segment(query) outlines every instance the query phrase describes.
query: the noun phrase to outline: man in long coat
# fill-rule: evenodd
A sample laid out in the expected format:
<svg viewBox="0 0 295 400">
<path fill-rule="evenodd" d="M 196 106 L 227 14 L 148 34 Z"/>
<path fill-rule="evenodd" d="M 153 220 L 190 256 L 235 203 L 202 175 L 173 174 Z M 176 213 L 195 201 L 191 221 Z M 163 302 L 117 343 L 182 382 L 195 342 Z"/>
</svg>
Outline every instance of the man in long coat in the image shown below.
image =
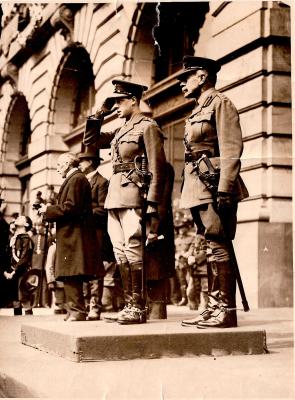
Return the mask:
<svg viewBox="0 0 295 400">
<path fill-rule="evenodd" d="M 142 274 L 143 264 L 141 214 L 144 198 L 143 186 L 145 173 L 149 171 L 151 178 L 146 195 L 147 207 L 147 214 L 149 219 L 158 217 L 158 206 L 161 200 L 165 177 L 165 166 L 166 162 L 163 145 L 163 134 L 155 121 L 141 113 L 139 106 L 143 91 L 148 89 L 141 85 L 120 80 L 113 80 L 114 92 L 111 97 L 107 98 L 102 107 L 95 115 L 88 118 L 83 142 L 87 146 L 95 144 L 99 148 L 106 148 L 111 147 L 113 174 L 110 179 L 109 187 L 105 205 L 108 210 L 108 228 L 122 280 L 125 300 L 125 307 L 118 315 L 118 322 L 124 324 L 140 323 L 145 322 L 145 307 L 142 294 Z M 100 131 L 104 116 L 112 111 L 115 102 L 118 118 L 125 118 L 125 123 L 121 128 L 109 133 Z M 147 235 L 156 235 L 156 232 L 147 232 Z"/>
<path fill-rule="evenodd" d="M 96 241 L 92 215 L 91 194 L 91 188 L 87 179 L 84 175 L 78 168 L 79 160 L 75 154 L 71 153 L 64 153 L 59 158 L 57 164 L 57 170 L 65 180 L 60 188 L 56 205 L 51 205 L 47 206 L 42 203 L 39 213 L 44 215 L 46 220 L 50 222 L 56 222 L 56 241 L 57 245 L 56 262 L 56 279 L 63 281 L 64 283 L 65 296 L 68 309 L 67 321 L 82 321 L 86 319 L 86 312 L 83 295 L 83 281 L 92 279 L 95 274 L 96 269 L 95 250 Z"/>
<path fill-rule="evenodd" d="M 230 99 L 215 89 L 215 85 L 220 65 L 214 60 L 200 57 L 184 56 L 184 70 L 179 73 L 178 78 L 184 97 L 188 99 L 192 98 L 196 100 L 196 106 L 187 120 L 184 134 L 185 156 L 184 181 L 180 206 L 191 210 L 192 216 L 199 233 L 204 235 L 214 258 L 214 262 L 218 275 L 218 295 L 214 302 L 211 295 L 216 288 L 212 288 L 209 281 L 209 302 L 205 311 L 199 316 L 193 320 L 183 321 L 183 325 L 195 325 L 199 328 L 214 327 L 220 328 L 237 326 L 235 294 L 236 284 L 229 241 L 233 239 L 235 235 L 237 219 L 237 208 L 238 202 L 247 197 L 248 192 L 239 174 L 241 164 L 240 159 L 243 148 L 242 136 L 238 112 Z M 211 193 L 210 186 L 206 186 L 195 168 L 203 155 L 207 156 L 215 169 L 220 171 L 218 186 L 216 193 Z M 208 269 L 208 279 L 213 274 Z"/>
<path fill-rule="evenodd" d="M 78 154 L 79 162 L 80 160 L 79 168 L 89 181 L 91 188 L 93 218 L 96 234 L 96 260 L 97 266 L 96 268 L 95 279 L 89 281 L 90 297 L 89 312 L 87 318 L 89 320 L 99 320 L 102 308 L 102 300 L 105 271 L 103 262 L 113 262 L 115 261 L 110 240 L 107 231 L 107 211 L 104 207 L 108 189 L 108 180 L 101 175 L 97 169 L 100 159 L 97 153 L 88 150 Z"/>
</svg>

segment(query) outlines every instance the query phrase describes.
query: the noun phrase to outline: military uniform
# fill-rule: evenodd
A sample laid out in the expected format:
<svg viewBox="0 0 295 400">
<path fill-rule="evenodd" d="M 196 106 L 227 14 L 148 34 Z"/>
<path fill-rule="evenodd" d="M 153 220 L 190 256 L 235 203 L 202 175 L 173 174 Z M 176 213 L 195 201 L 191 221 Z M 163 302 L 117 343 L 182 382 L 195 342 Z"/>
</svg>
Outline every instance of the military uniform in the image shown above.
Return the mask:
<svg viewBox="0 0 295 400">
<path fill-rule="evenodd" d="M 180 207 L 185 208 L 192 208 L 204 204 L 213 203 L 212 194 L 193 170 L 193 164 L 191 160 L 197 161 L 203 153 L 208 155 L 213 165 L 220 168 L 220 178 L 218 188 L 218 192 L 228 192 L 232 193 L 236 202 L 240 201 L 248 196 L 248 192 L 239 174 L 240 168 L 240 158 L 243 150 L 242 135 L 237 110 L 229 99 L 214 88 L 211 88 L 202 94 L 198 101 L 199 102 L 186 122 L 184 135 L 185 155 L 184 182 L 181 197 Z"/>
<path fill-rule="evenodd" d="M 164 174 L 166 162 L 163 146 L 163 135 L 157 123 L 152 119 L 144 115 L 138 110 L 127 120 L 123 126 L 113 132 L 105 133 L 100 131 L 104 116 L 103 113 L 88 118 L 83 143 L 88 146 L 94 144 L 99 148 L 111 148 L 111 158 L 113 174 L 110 178 L 108 192 L 105 203 L 105 207 L 108 211 L 108 230 L 113 246 L 116 259 L 119 266 L 124 288 L 126 303 L 131 303 L 141 309 L 141 287 L 142 253 L 141 209 L 143 205 L 143 176 L 139 170 L 148 170 L 151 175 L 151 180 L 146 195 L 147 203 L 158 205 L 161 201 L 161 194 L 164 186 L 165 178 Z M 114 98 L 140 98 L 144 87 L 128 82 L 116 80 L 112 82 L 115 86 Z"/>
<path fill-rule="evenodd" d="M 180 206 L 190 209 L 199 233 L 205 236 L 208 245 L 211 249 L 219 270 L 219 280 L 224 290 L 219 290 L 219 308 L 235 309 L 235 281 L 230 264 L 231 258 L 228 241 L 234 238 L 236 230 L 236 215 L 238 202 L 249 196 L 248 192 L 239 174 L 241 165 L 240 160 L 243 149 L 243 144 L 238 112 L 230 99 L 215 89 L 213 84 L 207 84 L 200 96 L 196 96 L 196 106 L 186 122 L 184 136 L 185 158 L 184 178 Z M 216 195 L 224 196 L 231 205 L 217 212 L 216 199 L 200 178 L 195 170 L 196 164 L 203 154 L 207 156 L 215 168 L 219 168 L 220 176 Z M 184 70 L 178 76 L 185 93 L 187 82 L 190 77 L 194 78 L 196 71 L 203 70 L 208 71 L 208 76 L 216 75 L 221 67 L 213 60 L 198 57 L 184 56 Z M 228 325 L 236 327 L 236 317 L 233 317 L 231 322 L 228 318 Z M 225 326 L 227 323 L 224 318 L 222 323 L 216 326 Z M 221 292 L 227 294 L 222 297 Z"/>
</svg>

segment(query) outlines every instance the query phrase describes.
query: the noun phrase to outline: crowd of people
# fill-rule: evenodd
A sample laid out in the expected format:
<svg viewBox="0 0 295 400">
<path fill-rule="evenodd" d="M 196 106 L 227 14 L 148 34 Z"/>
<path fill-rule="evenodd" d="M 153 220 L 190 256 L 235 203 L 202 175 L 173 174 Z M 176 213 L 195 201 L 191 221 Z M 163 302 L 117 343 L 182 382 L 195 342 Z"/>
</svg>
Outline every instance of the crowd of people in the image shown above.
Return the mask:
<svg viewBox="0 0 295 400">
<path fill-rule="evenodd" d="M 38 216 L 32 219 L 28 216 L 14 214 L 11 222 L 7 223 L 2 212 L 0 216 L 1 234 L 1 252 L 0 307 L 13 308 L 14 315 L 32 315 L 34 307 L 42 307 L 51 308 L 54 314 L 67 314 L 68 310 L 65 298 L 64 285 L 63 281 L 57 279 L 56 268 L 56 230 L 55 223 L 48 223 Z M 185 211 L 175 208 L 173 212 L 174 229 L 175 259 L 170 258 L 172 272 L 161 289 L 164 304 L 173 304 L 179 306 L 186 306 L 193 310 L 203 311 L 206 307 L 207 286 L 206 249 L 205 239 L 195 234 L 195 230 L 192 220 Z M 83 299 L 87 313 L 87 320 L 99 320 L 102 312 L 119 311 L 124 308 L 124 296 L 122 282 L 107 229 L 107 215 L 104 208 L 104 202 L 107 191 L 108 181 L 98 173 L 97 168 L 99 163 L 95 154 L 89 153 L 79 153 L 79 169 L 85 174 L 99 175 L 102 182 L 99 203 L 93 209 L 93 217 L 98 219 L 102 228 L 98 238 L 99 247 L 97 249 L 96 258 L 101 266 L 95 275 L 95 279 L 85 280 L 82 285 Z M 38 192 L 35 204 L 54 204 L 57 195 L 51 190 L 52 198 L 46 201 L 42 198 L 42 193 Z M 153 311 L 152 318 L 166 318 L 166 312 L 162 309 L 160 313 Z M 152 289 L 153 283 L 149 282 L 149 292 L 153 299 Z"/>
<path fill-rule="evenodd" d="M 63 153 L 58 157 L 57 170 L 64 180 L 57 195 L 52 195 L 49 202 L 42 201 L 41 192 L 34 205 L 40 224 L 35 226 L 35 235 L 31 235 L 32 225 L 27 217 L 19 215 L 14 222 L 15 230 L 7 240 L 9 252 L 3 274 L 6 284 L 10 284 L 13 306 L 17 316 L 24 307 L 26 313 L 32 313 L 33 304 L 50 305 L 50 294 L 54 293 L 54 312 L 66 313 L 65 321 L 99 320 L 104 307 L 105 282 L 111 287 L 111 307 L 119 312 L 106 320 L 123 324 L 144 324 L 148 318 L 166 318 L 168 302 L 198 310 L 196 318 L 182 321 L 182 326 L 195 326 L 201 329 L 209 327 L 224 328 L 237 326 L 235 261 L 231 243 L 236 231 L 238 203 L 249 195 L 239 173 L 243 145 L 238 113 L 231 100 L 214 88 L 220 66 L 216 61 L 207 58 L 184 56 L 183 69 L 177 76 L 184 98 L 195 100 L 195 107 L 186 121 L 184 136 L 184 167 L 180 209 L 173 212 L 172 201 L 174 169 L 166 160 L 164 149 L 164 135 L 156 121 L 141 112 L 140 102 L 146 86 L 124 80 L 113 80 L 113 93 L 107 97 L 95 114 L 87 117 L 81 153 Z M 111 147 L 111 164 L 113 172 L 108 182 L 99 172 L 99 150 Z M 102 132 L 104 118 L 115 112 L 124 122 L 121 127 L 111 132 Z"/>
</svg>

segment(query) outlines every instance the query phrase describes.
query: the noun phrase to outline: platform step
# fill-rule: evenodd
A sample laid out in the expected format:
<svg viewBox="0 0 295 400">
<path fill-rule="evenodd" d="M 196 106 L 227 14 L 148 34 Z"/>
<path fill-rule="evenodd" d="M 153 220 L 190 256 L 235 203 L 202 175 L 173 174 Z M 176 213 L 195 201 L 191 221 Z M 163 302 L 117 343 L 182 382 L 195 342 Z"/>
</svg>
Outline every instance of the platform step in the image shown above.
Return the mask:
<svg viewBox="0 0 295 400">
<path fill-rule="evenodd" d="M 23 344 L 54 355 L 76 362 L 117 360 L 146 359 L 166 357 L 193 356 L 209 355 L 213 356 L 234 355 L 247 355 L 262 354 L 266 352 L 266 331 L 243 327 L 223 329 L 212 329 L 200 330 L 194 327 L 181 327 L 180 322 L 162 321 L 149 321 L 145 324 L 137 325 L 120 325 L 116 323 L 107 323 L 103 321 L 83 322 L 75 322 L 67 323 L 63 321 L 38 322 L 24 323 L 21 328 L 21 340 Z"/>
</svg>

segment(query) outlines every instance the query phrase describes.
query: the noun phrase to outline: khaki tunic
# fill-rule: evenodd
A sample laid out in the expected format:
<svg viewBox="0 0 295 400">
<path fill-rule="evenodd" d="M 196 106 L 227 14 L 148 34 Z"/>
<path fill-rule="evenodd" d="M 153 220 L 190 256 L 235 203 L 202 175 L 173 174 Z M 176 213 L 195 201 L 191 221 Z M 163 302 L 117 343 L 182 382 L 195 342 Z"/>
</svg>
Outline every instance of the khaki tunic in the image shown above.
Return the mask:
<svg viewBox="0 0 295 400">
<path fill-rule="evenodd" d="M 184 140 L 186 154 L 206 151 L 210 151 L 212 157 L 211 161 L 214 166 L 219 166 L 220 170 L 220 177 L 218 191 L 232 193 L 236 202 L 240 201 L 248 196 L 248 192 L 239 174 L 241 164 L 240 159 L 243 149 L 242 135 L 240 126 L 238 113 L 234 105 L 226 96 L 219 92 L 214 88 L 210 88 L 201 95 L 196 106 L 191 115 L 186 122 Z M 181 197 L 180 207 L 185 208 L 189 208 L 213 202 L 212 195 L 194 172 L 192 163 L 186 162 L 184 170 L 184 182 Z"/>
<path fill-rule="evenodd" d="M 111 133 L 99 132 L 103 120 L 89 117 L 86 124 L 86 137 L 96 136 L 95 144 L 99 148 L 107 148 L 111 147 L 111 157 L 112 165 L 134 161 L 136 156 L 140 156 L 145 155 L 148 163 L 148 170 L 152 173 L 152 177 L 147 196 L 147 201 L 160 204 L 162 191 L 165 180 L 165 168 L 166 162 L 163 145 L 163 135 L 155 120 L 138 113 L 120 128 Z M 142 198 L 140 186 L 140 179 L 136 171 L 129 173 L 129 171 L 115 173 L 111 176 L 107 196 L 105 203 L 105 208 L 110 209 L 135 208 L 140 208 L 142 204 Z"/>
</svg>

